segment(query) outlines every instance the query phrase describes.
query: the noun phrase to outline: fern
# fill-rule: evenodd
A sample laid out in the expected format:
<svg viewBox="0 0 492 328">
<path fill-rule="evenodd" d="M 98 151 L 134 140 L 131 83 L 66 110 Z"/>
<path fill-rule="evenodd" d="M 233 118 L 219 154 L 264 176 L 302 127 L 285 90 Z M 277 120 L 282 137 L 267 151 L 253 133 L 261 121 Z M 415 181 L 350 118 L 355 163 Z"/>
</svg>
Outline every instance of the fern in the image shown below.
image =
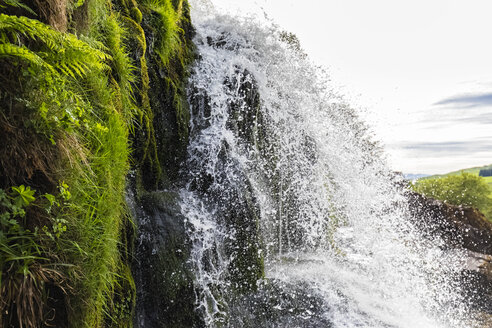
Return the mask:
<svg viewBox="0 0 492 328">
<path fill-rule="evenodd" d="M 50 27 L 36 20 L 25 17 L 19 17 L 2 14 L 0 14 L 0 32 L 3 40 L 9 39 L 14 43 L 24 39 L 31 40 L 38 43 L 43 46 L 43 50 L 37 52 L 37 55 L 49 65 L 64 75 L 68 75 L 74 78 L 78 76 L 82 77 L 87 74 L 90 70 L 100 70 L 104 71 L 109 69 L 109 66 L 104 62 L 112 58 L 100 49 L 104 48 L 99 44 L 97 45 L 99 49 L 91 46 L 87 43 L 78 39 L 75 35 L 61 33 L 56 31 Z"/>
<path fill-rule="evenodd" d="M 0 57 L 8 57 L 25 61 L 36 66 L 44 68 L 53 73 L 56 72 L 51 65 L 47 63 L 39 56 L 35 53 L 23 46 L 17 46 L 9 43 L 0 44 Z"/>
<path fill-rule="evenodd" d="M 17 8 L 21 8 L 25 10 L 31 14 L 35 16 L 37 16 L 37 14 L 29 7 L 20 1 L 18 0 L 3 0 L 4 3 L 8 6 L 16 7 Z M 3 8 L 7 6 L 0 5 L 0 8 Z"/>
</svg>

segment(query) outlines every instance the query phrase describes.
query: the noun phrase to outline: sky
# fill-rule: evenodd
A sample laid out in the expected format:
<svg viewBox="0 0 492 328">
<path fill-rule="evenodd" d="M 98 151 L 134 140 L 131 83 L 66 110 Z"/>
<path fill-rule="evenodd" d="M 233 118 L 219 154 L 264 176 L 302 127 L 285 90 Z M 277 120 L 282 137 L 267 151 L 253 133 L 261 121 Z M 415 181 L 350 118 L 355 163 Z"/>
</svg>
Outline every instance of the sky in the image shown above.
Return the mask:
<svg viewBox="0 0 492 328">
<path fill-rule="evenodd" d="M 352 105 L 358 109 L 361 117 L 371 126 L 376 138 L 384 145 L 390 166 L 394 170 L 406 173 L 437 174 L 469 167 L 492 164 L 492 1 L 486 0 L 297 0 L 212 0 L 216 7 L 235 12 L 255 12 L 267 16 L 283 28 L 297 35 L 302 47 L 314 62 L 327 68 L 331 78 Z"/>
</svg>

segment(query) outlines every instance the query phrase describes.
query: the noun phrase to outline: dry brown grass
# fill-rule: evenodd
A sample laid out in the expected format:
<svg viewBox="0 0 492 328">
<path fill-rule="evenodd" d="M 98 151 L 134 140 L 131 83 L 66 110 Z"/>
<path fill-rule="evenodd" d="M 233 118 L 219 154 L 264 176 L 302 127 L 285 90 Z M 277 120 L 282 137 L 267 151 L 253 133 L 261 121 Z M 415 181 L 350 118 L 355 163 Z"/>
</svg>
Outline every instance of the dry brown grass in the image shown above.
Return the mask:
<svg viewBox="0 0 492 328">
<path fill-rule="evenodd" d="M 47 309 L 47 300 L 49 296 L 46 292 L 46 286 L 49 285 L 53 286 L 61 291 L 66 295 L 69 288 L 63 275 L 59 271 L 41 266 L 39 263 L 35 263 L 28 268 L 26 272 L 11 272 L 7 271 L 0 287 L 0 328 L 14 327 L 25 328 L 37 328 L 45 325 L 49 325 L 54 318 L 54 309 Z M 47 314 L 51 314 L 51 316 L 47 318 Z M 14 269 L 13 265 L 10 269 Z"/>
</svg>

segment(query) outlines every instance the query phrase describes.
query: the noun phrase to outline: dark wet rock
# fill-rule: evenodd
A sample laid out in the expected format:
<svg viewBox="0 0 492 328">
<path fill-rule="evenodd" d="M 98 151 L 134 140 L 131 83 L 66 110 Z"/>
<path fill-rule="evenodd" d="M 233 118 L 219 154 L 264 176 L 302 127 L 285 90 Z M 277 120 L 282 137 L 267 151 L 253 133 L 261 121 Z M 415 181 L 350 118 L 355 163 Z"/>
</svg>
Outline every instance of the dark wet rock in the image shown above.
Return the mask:
<svg viewBox="0 0 492 328">
<path fill-rule="evenodd" d="M 227 257 L 231 259 L 228 269 L 232 289 L 239 293 L 255 290 L 258 279 L 263 278 L 263 259 L 260 254 L 261 241 L 259 231 L 259 224 L 260 210 L 251 184 L 237 159 L 230 155 L 231 149 L 227 141 L 223 140 L 219 151 L 214 176 L 210 174 L 203 165 L 200 154 L 191 154 L 188 169 L 191 173 L 191 181 L 190 188 L 200 194 L 214 209 L 218 220 L 226 229 L 225 253 Z M 255 141 L 258 136 L 260 98 L 256 81 L 250 72 L 237 68 L 229 80 L 224 81 L 225 93 L 230 95 L 233 100 L 228 104 L 229 119 L 226 124 L 230 130 L 234 132 L 240 141 L 242 147 L 248 148 L 255 147 Z M 190 101 L 193 112 L 193 125 L 192 138 L 199 136 L 200 130 L 208 128 L 211 112 L 210 98 L 205 90 L 198 90 L 191 85 Z"/>
<path fill-rule="evenodd" d="M 492 256 L 469 251 L 468 253 L 466 269 L 462 272 L 461 279 L 464 286 L 467 286 L 465 293 L 466 299 L 468 299 L 473 307 L 485 313 L 492 314 Z"/>
<path fill-rule="evenodd" d="M 232 304 L 230 326 L 235 327 L 254 328 L 258 327 L 267 328 L 285 327 L 320 328 L 328 328 L 333 327 L 327 316 L 329 308 L 324 302 L 322 297 L 306 285 L 299 284 L 293 285 L 274 280 L 270 280 L 262 283 L 256 292 L 244 295 L 236 300 Z"/>
<path fill-rule="evenodd" d="M 437 235 L 441 237 L 452 247 L 459 247 L 467 249 L 474 252 L 492 255 L 492 222 L 488 221 L 483 214 L 476 209 L 471 207 L 458 206 L 447 204 L 441 201 L 425 197 L 417 193 L 409 192 L 408 196 L 410 203 L 410 209 L 413 215 L 415 224 L 421 228 L 421 231 L 430 236 Z"/>
<path fill-rule="evenodd" d="M 139 219 L 139 228 L 134 267 L 135 279 L 139 287 L 137 291 L 137 308 L 136 327 L 154 328 L 167 327 L 202 327 L 203 323 L 195 310 L 195 293 L 191 269 L 187 261 L 190 255 L 191 245 L 185 231 L 185 219 L 180 210 L 178 203 L 179 196 L 175 193 L 162 191 L 143 194 L 135 213 Z"/>
<path fill-rule="evenodd" d="M 431 238 L 436 235 L 445 241 L 444 247 L 466 249 L 467 257 L 466 269 L 461 272 L 461 285 L 466 286 L 463 290 L 465 297 L 474 308 L 483 313 L 492 314 L 492 223 L 476 208 L 451 205 L 438 200 L 432 199 L 410 191 L 407 195 L 410 202 L 410 209 L 413 215 L 413 221 L 427 238 Z"/>
</svg>

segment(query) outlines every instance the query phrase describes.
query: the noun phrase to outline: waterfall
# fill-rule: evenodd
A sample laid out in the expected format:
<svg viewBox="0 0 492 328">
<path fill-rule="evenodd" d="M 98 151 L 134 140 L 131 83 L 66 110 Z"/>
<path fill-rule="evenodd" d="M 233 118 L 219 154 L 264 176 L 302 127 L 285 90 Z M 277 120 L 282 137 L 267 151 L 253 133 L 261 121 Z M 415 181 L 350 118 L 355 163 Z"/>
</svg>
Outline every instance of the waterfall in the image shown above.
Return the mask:
<svg viewBox="0 0 492 328">
<path fill-rule="evenodd" d="M 179 194 L 181 212 L 186 219 L 186 232 L 192 244 L 189 262 L 194 274 L 196 306 L 207 327 L 475 327 L 469 309 L 459 290 L 458 274 L 464 267 L 463 254 L 440 247 L 443 242 L 439 238 L 425 239 L 412 224 L 401 178 L 387 168 L 380 146 L 371 139 L 370 131 L 346 102 L 331 86 L 327 74 L 320 68 L 313 65 L 299 47 L 295 37 L 272 24 L 259 23 L 254 20 L 207 12 L 197 4 L 193 11 L 198 58 L 190 77 L 188 92 L 192 115 L 188 160 L 183 170 L 186 182 Z"/>
</svg>

